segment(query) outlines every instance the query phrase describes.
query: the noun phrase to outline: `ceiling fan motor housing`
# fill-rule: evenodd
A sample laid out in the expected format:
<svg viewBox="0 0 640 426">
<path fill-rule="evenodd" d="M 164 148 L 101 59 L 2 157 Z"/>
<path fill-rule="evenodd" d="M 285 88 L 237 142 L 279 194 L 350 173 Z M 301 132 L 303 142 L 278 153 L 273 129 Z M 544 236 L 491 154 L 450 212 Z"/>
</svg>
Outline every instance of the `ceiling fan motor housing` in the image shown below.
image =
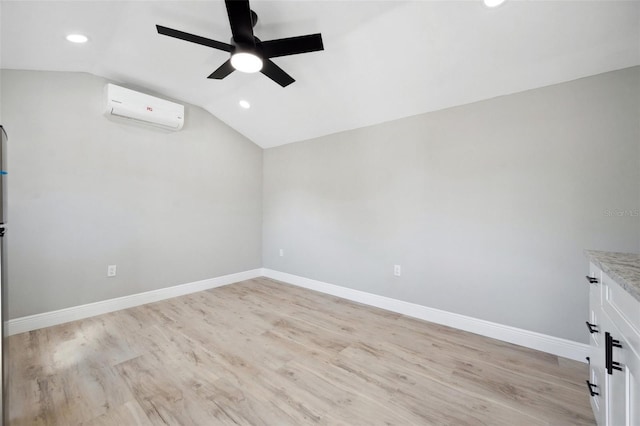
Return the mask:
<svg viewBox="0 0 640 426">
<path fill-rule="evenodd" d="M 254 43 L 246 42 L 242 41 L 238 43 L 232 36 L 230 43 L 232 47 L 230 52 L 232 56 L 237 53 L 250 53 L 262 58 L 264 57 L 264 51 L 262 46 L 262 42 L 256 37 L 254 37 Z"/>
</svg>

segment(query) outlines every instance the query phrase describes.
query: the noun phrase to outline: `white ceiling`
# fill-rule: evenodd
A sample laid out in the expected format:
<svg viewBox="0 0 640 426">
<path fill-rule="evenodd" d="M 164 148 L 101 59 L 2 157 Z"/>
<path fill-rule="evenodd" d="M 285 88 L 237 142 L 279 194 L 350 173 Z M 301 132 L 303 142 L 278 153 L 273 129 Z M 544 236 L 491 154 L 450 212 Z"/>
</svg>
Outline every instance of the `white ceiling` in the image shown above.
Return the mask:
<svg viewBox="0 0 640 426">
<path fill-rule="evenodd" d="M 322 32 L 325 51 L 273 59 L 297 81 L 284 89 L 261 74 L 234 73 L 222 81 L 205 78 L 228 58 L 228 53 L 156 34 L 155 23 L 228 43 L 231 36 L 224 4 L 221 0 L 179 1 L 1 1 L 1 62 L 2 68 L 88 72 L 159 93 L 203 107 L 260 146 L 270 147 L 565 81 L 640 64 L 640 1 L 510 1 L 495 9 L 485 8 L 481 1 L 252 1 L 252 7 L 260 17 L 254 33 L 263 40 Z M 64 40 L 67 33 L 80 32 L 90 36 L 90 43 L 75 46 Z M 248 111 L 237 106 L 240 99 L 248 99 L 253 106 Z"/>
</svg>

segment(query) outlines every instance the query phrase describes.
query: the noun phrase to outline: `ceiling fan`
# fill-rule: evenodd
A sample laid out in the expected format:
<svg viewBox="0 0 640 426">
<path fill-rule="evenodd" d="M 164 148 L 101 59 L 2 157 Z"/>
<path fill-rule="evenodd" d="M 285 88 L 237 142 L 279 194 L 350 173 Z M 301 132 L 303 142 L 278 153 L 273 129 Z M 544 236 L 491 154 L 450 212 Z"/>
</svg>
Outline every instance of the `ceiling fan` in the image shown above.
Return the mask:
<svg viewBox="0 0 640 426">
<path fill-rule="evenodd" d="M 250 7 L 248 0 L 225 0 L 226 7 L 232 32 L 230 44 L 225 43 L 177 30 L 158 25 L 156 27 L 159 34 L 222 50 L 230 53 L 230 58 L 211 74 L 207 78 L 216 79 L 223 79 L 235 70 L 247 73 L 261 72 L 284 88 L 295 81 L 292 77 L 274 63 L 270 58 L 324 50 L 321 33 L 266 41 L 262 41 L 254 36 L 253 29 L 258 19 L 257 15 Z"/>
</svg>

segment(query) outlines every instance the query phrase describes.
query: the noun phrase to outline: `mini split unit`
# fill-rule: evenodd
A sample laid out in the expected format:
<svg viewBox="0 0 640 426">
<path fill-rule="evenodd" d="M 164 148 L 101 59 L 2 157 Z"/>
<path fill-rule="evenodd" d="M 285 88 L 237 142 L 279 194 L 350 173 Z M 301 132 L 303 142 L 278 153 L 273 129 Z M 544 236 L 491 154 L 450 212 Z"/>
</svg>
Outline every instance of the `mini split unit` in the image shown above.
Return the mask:
<svg viewBox="0 0 640 426">
<path fill-rule="evenodd" d="M 138 123 L 168 130 L 177 131 L 183 128 L 184 122 L 184 106 L 179 104 L 138 92 L 112 84 L 107 84 L 105 88 L 106 96 L 106 109 L 105 114 L 110 118 L 128 120 L 133 123 Z"/>
</svg>

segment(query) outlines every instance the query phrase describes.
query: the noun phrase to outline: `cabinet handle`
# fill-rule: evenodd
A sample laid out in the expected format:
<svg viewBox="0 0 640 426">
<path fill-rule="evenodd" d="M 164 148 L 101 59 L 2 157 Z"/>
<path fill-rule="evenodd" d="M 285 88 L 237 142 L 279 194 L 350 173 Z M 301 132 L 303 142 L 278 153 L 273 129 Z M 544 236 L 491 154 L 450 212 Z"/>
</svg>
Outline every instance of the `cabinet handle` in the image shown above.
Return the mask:
<svg viewBox="0 0 640 426">
<path fill-rule="evenodd" d="M 596 284 L 600 281 L 597 278 L 589 276 L 586 276 L 587 281 L 591 284 Z"/>
<path fill-rule="evenodd" d="M 614 370 L 622 371 L 623 370 L 619 362 L 613 361 L 613 347 L 622 348 L 622 346 L 618 340 L 612 338 L 611 334 L 609 332 L 605 332 L 605 366 L 607 371 L 609 375 L 612 375 Z"/>
<path fill-rule="evenodd" d="M 596 324 L 592 324 L 587 321 L 586 320 L 586 324 L 591 334 L 599 332 Z"/>
<path fill-rule="evenodd" d="M 598 389 L 597 388 L 598 386 L 594 384 L 593 384 L 588 380 L 586 380 L 587 385 L 589 390 L 590 396 L 598 396 L 599 394 L 599 393 L 594 391 L 594 388 Z"/>
</svg>

